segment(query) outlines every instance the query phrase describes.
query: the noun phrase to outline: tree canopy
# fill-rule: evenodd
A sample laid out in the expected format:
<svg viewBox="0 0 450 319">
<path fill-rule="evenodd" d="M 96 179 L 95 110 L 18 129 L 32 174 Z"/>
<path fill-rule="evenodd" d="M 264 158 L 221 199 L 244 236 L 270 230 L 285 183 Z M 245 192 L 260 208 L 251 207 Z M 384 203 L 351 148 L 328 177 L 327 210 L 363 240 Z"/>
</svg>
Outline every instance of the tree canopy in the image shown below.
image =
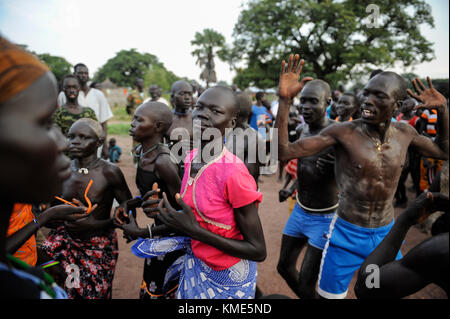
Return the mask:
<svg viewBox="0 0 450 319">
<path fill-rule="evenodd" d="M 114 83 L 120 86 L 129 87 L 133 86 L 137 78 L 143 78 L 146 85 L 157 84 L 162 88 L 167 90 L 171 83 L 179 78 L 171 72 L 166 69 L 156 56 L 149 53 L 138 53 L 135 48 L 128 50 L 121 50 L 112 58 L 107 61 L 96 73 L 93 80 L 101 82 L 108 78 Z"/>
<path fill-rule="evenodd" d="M 406 67 L 433 59 L 432 43 L 422 35 L 419 28 L 422 23 L 434 27 L 434 21 L 431 12 L 431 7 L 422 0 L 377 1 L 378 14 L 373 25 L 374 13 L 367 9 L 372 0 L 307 0 L 303 1 L 293 0 L 249 0 L 242 11 L 234 28 L 232 53 L 228 53 L 228 62 L 235 67 L 237 74 L 233 82 L 242 87 L 253 85 L 263 88 L 274 87 L 278 84 L 279 70 L 282 59 L 287 60 L 290 53 L 299 53 L 305 60 L 304 74 L 325 80 L 335 87 L 340 83 L 351 80 L 356 81 L 376 68 L 388 68 L 399 62 Z M 236 61 L 244 61 L 244 67 L 237 67 Z"/>
<path fill-rule="evenodd" d="M 215 69 L 214 57 L 217 56 L 222 59 L 222 53 L 225 43 L 225 39 L 223 35 L 216 31 L 211 29 L 205 29 L 201 32 L 196 32 L 194 40 L 191 41 L 191 45 L 197 48 L 190 53 L 197 58 L 196 63 L 203 69 L 200 75 L 200 79 L 204 80 L 208 88 L 210 82 L 217 82 L 217 79 Z"/>
<path fill-rule="evenodd" d="M 36 54 L 40 60 L 41 60 L 48 66 L 55 76 L 59 84 L 65 75 L 73 73 L 71 71 L 72 66 L 65 58 L 57 56 L 53 56 L 47 53 L 42 53 L 44 54 Z"/>
</svg>

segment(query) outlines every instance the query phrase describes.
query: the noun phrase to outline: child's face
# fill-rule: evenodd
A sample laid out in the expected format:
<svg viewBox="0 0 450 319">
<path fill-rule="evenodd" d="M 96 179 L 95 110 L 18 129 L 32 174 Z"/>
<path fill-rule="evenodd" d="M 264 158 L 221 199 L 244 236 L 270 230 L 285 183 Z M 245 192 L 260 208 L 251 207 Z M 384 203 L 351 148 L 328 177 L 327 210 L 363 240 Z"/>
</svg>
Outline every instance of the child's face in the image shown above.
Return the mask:
<svg viewBox="0 0 450 319">
<path fill-rule="evenodd" d="M 70 156 L 73 158 L 83 158 L 91 155 L 97 152 L 97 148 L 101 145 L 99 138 L 91 127 L 85 123 L 75 123 L 70 129 L 68 135 L 70 145 L 69 150 Z"/>
<path fill-rule="evenodd" d="M 149 112 L 145 105 L 139 107 L 135 112 L 131 125 L 129 132 L 130 136 L 132 136 L 135 141 L 139 142 L 143 142 L 147 138 L 153 136 L 156 132 L 156 122 L 151 116 L 151 112 Z"/>
</svg>

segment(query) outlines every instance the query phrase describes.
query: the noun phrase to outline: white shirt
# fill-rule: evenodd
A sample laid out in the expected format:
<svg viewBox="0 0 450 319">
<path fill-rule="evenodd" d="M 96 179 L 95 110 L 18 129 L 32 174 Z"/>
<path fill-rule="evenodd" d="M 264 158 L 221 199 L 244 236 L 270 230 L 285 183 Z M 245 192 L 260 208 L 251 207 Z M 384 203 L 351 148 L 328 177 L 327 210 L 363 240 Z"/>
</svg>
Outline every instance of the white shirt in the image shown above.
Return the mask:
<svg viewBox="0 0 450 319">
<path fill-rule="evenodd" d="M 279 104 L 278 98 L 277 100 L 273 101 L 271 105 L 271 111 L 274 117 L 278 116 L 277 115 Z"/>
<path fill-rule="evenodd" d="M 94 88 L 90 88 L 87 95 L 85 95 L 84 91 L 80 90 L 78 97 L 78 103 L 82 106 L 91 108 L 95 112 L 97 119 L 99 123 L 103 123 L 114 116 L 112 112 L 109 104 L 107 100 L 102 91 Z M 64 92 L 60 92 L 57 101 L 58 105 L 60 106 L 64 105 L 67 101 L 66 97 Z"/>
<path fill-rule="evenodd" d="M 169 106 L 169 103 L 165 98 L 161 97 L 155 102 L 160 102 L 165 104 Z M 151 98 L 148 98 L 144 100 L 143 103 L 143 104 L 151 100 Z"/>
</svg>

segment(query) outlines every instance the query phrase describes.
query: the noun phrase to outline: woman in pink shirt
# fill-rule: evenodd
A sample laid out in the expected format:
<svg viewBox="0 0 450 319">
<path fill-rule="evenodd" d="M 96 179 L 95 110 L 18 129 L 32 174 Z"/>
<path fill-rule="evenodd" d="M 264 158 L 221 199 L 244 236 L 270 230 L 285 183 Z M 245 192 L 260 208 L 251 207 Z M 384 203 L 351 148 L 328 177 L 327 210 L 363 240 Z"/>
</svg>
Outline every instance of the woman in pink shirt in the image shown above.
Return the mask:
<svg viewBox="0 0 450 319">
<path fill-rule="evenodd" d="M 257 191 L 256 184 L 243 162 L 224 147 L 223 140 L 226 128 L 233 128 L 236 122 L 237 110 L 236 99 L 232 90 L 226 87 L 217 86 L 206 90 L 199 98 L 193 112 L 194 127 L 198 122 L 202 136 L 209 138 L 201 140 L 201 148 L 196 148 L 185 158 L 185 171 L 181 188 L 181 195 L 177 193 L 176 198 L 183 210 L 177 211 L 171 207 L 165 194 L 159 205 L 159 212 L 156 218 L 173 230 L 186 236 L 157 239 L 139 239 L 132 249 L 135 255 L 146 258 L 182 248 L 186 248 L 186 255 L 175 262 L 166 275 L 167 281 L 174 275 L 179 275 L 179 285 L 176 297 L 181 299 L 200 298 L 254 298 L 256 283 L 256 263 L 266 259 L 266 247 L 262 228 L 256 206 L 262 199 L 262 194 Z M 210 138 L 208 129 L 215 128 L 216 135 Z"/>
</svg>

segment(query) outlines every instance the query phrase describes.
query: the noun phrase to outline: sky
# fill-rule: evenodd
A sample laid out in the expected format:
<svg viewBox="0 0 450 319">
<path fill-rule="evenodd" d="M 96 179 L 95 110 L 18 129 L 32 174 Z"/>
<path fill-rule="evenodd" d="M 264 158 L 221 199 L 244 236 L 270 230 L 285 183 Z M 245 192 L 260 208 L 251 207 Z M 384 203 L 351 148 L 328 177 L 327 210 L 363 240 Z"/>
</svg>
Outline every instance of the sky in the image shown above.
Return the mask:
<svg viewBox="0 0 450 319">
<path fill-rule="evenodd" d="M 193 0 L 189 1 L 179 0 L 128 0 L 124 1 L 112 0 L 80 0 L 74 1 L 52 0 L 0 0 L 0 33 L 15 43 L 26 44 L 31 51 L 65 57 L 72 65 L 81 62 L 85 63 L 89 68 L 91 75 L 117 53 L 121 50 L 134 48 L 141 53 L 147 52 L 157 56 L 167 69 L 182 77 L 199 80 L 200 69 L 191 53 L 193 49 L 190 43 L 196 33 L 206 28 L 212 28 L 225 36 L 227 43 L 231 44 L 233 29 L 245 0 Z M 436 60 L 418 65 L 412 71 L 421 76 L 430 76 L 434 78 L 449 78 L 449 0 L 426 0 L 432 7 L 432 14 L 435 20 L 435 29 L 422 25 L 422 32 L 433 44 Z M 231 83 L 234 74 L 227 65 L 215 58 L 217 79 Z M 397 68 L 393 70 L 401 73 L 412 70 Z"/>
</svg>

